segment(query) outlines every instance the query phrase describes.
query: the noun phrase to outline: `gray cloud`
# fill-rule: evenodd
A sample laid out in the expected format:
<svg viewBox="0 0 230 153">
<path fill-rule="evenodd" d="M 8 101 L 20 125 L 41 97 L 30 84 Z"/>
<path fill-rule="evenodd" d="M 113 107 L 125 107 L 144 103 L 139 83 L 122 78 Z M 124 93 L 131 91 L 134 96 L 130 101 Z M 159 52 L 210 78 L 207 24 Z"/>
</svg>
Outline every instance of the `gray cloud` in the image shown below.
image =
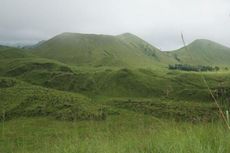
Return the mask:
<svg viewBox="0 0 230 153">
<path fill-rule="evenodd" d="M 143 0 L 19 0 L 0 0 L 0 42 L 27 41 L 38 41 L 43 39 L 47 39 L 57 34 L 64 32 L 98 33 L 109 34 L 114 34 L 114 35 L 126 32 L 130 32 L 137 35 L 163 50 L 169 50 L 181 47 L 180 33 L 183 32 L 188 43 L 198 38 L 203 38 L 213 40 L 228 46 L 230 46 L 230 0 Z"/>
</svg>

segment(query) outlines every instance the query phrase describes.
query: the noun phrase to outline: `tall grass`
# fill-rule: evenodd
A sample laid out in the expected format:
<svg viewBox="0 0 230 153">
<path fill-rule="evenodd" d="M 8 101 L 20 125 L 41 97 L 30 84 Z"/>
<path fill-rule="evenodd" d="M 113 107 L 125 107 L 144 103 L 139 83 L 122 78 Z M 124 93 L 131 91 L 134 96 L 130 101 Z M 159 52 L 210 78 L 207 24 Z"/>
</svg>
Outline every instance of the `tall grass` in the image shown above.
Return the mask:
<svg viewBox="0 0 230 153">
<path fill-rule="evenodd" d="M 2 138 L 4 138 L 4 137 L 5 133 L 4 135 L 5 131 L 4 133 L 5 127 L 5 110 L 3 110 L 2 115 Z"/>
<path fill-rule="evenodd" d="M 106 120 L 108 121 L 90 121 L 70 122 L 56 121 L 42 118 L 32 119 L 20 119 L 9 121 L 5 124 L 6 128 L 6 138 L 4 142 L 0 137 L 0 152 L 25 153 L 104 153 L 230 153 L 230 133 L 219 123 L 194 124 L 186 123 L 178 123 L 169 121 L 161 122 L 147 117 L 143 117 L 136 116 L 131 118 L 123 116 L 117 118 Z"/>
</svg>

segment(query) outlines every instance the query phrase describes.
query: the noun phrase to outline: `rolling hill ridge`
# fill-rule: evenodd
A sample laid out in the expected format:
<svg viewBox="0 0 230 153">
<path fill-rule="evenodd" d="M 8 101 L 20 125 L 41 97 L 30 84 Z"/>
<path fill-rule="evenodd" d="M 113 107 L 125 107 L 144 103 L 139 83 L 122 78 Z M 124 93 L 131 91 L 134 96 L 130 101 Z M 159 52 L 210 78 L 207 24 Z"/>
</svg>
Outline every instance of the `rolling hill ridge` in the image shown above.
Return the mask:
<svg viewBox="0 0 230 153">
<path fill-rule="evenodd" d="M 198 39 L 194 41 L 190 44 L 177 50 L 165 52 L 161 51 L 155 47 L 138 37 L 134 35 L 129 33 L 125 33 L 117 36 L 107 35 L 86 34 L 74 33 L 63 33 L 56 36 L 47 41 L 43 41 L 43 42 L 37 45 L 32 49 L 34 54 L 43 58 L 47 58 L 57 60 L 64 63 L 77 66 L 86 66 L 99 67 L 103 66 L 120 67 L 151 67 L 160 66 L 170 64 L 178 63 L 196 65 L 216 65 L 221 66 L 230 65 L 230 48 L 224 46 L 215 42 L 209 40 L 203 39 Z"/>
<path fill-rule="evenodd" d="M 179 63 L 197 65 L 213 65 L 223 66 L 230 65 L 230 48 L 224 46 L 215 42 L 209 40 L 203 39 L 197 39 L 190 44 L 185 47 L 179 49 L 174 51 L 168 52 L 167 53 Z"/>
<path fill-rule="evenodd" d="M 201 73 L 197 72 L 190 72 L 176 71 L 167 69 L 168 64 L 179 63 L 195 65 L 199 64 L 206 65 L 228 65 L 229 48 L 223 46 L 208 40 L 199 40 L 195 41 L 186 47 L 176 51 L 170 52 L 163 52 L 133 34 L 127 33 L 115 36 L 87 34 L 63 33 L 30 48 L 19 49 L 10 47 L 0 46 L 0 77 L 2 77 L 1 86 L 4 99 L 0 102 L 5 108 L 13 100 L 17 107 L 11 106 L 6 112 L 13 117 L 24 113 L 24 116 L 41 116 L 45 113 L 52 117 L 58 118 L 64 114 L 69 120 L 82 119 L 88 119 L 92 118 L 99 119 L 104 118 L 100 108 L 105 106 L 108 108 L 123 108 L 154 115 L 160 117 L 169 112 L 180 118 L 186 119 L 190 115 L 185 112 L 194 104 L 198 102 L 200 106 L 193 111 L 205 113 L 208 110 L 212 110 L 211 98 L 206 86 L 201 78 Z M 215 72 L 205 73 L 204 76 L 206 78 L 211 90 L 218 96 L 221 91 L 225 91 L 224 99 L 228 98 L 229 84 L 229 72 L 225 71 L 219 73 Z M 17 102 L 16 98 L 12 100 L 10 95 L 23 90 L 25 96 Z M 60 95 L 53 99 L 43 91 L 49 91 L 49 95 L 55 94 Z M 98 107 L 93 108 L 95 113 L 90 114 L 92 105 L 99 103 Z M 52 102 L 56 102 L 54 111 L 52 108 Z M 9 86 L 12 82 L 16 82 L 14 86 Z M 77 109 L 80 114 L 73 114 Z M 180 106 L 179 111 L 173 111 Z M 19 108 L 22 112 L 17 111 Z M 26 93 L 30 93 L 27 97 Z M 69 96 L 73 98 L 68 99 Z M 85 108 L 77 106 L 84 106 Z M 156 111 L 160 113 L 155 114 Z"/>
<path fill-rule="evenodd" d="M 178 63 L 185 64 L 197 65 L 230 66 L 230 48 L 209 40 L 203 39 L 197 39 L 190 44 L 177 50 L 171 51 L 161 51 L 147 42 L 136 36 L 130 33 L 126 33 L 114 36 L 110 35 L 82 34 L 78 33 L 63 33 L 45 41 L 43 41 L 29 48 L 21 49 L 3 46 L 0 46 L 0 58 L 22 58 L 34 56 L 37 57 L 51 59 L 74 66 L 100 67 L 104 66 L 115 67 L 131 67 L 135 68 L 139 67 L 143 68 L 150 67 L 148 68 L 157 67 L 167 67 L 168 64 L 174 64 Z"/>
<path fill-rule="evenodd" d="M 44 42 L 33 50 L 35 54 L 41 57 L 54 59 L 71 65 L 90 66 L 96 67 L 103 66 L 128 67 L 150 67 L 154 65 L 162 65 L 161 61 L 170 61 L 170 58 L 159 50 L 143 40 L 132 34 L 128 33 L 123 34 L 115 36 L 105 35 L 85 34 L 71 33 L 64 33 L 54 37 L 48 41 Z"/>
</svg>

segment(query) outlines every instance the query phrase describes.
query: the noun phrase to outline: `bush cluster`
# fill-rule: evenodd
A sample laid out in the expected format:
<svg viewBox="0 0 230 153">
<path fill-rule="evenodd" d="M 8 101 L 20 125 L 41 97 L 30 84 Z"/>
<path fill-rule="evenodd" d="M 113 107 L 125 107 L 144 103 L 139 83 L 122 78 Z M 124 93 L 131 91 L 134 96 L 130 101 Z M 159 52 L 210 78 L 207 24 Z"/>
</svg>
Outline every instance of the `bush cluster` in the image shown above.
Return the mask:
<svg viewBox="0 0 230 153">
<path fill-rule="evenodd" d="M 212 66 L 208 66 L 198 65 L 197 66 L 185 64 L 177 64 L 171 65 L 171 64 L 167 67 L 171 70 L 176 70 L 191 71 L 197 71 L 195 72 L 204 71 L 218 71 L 221 69 L 217 66 L 213 67 Z"/>
</svg>

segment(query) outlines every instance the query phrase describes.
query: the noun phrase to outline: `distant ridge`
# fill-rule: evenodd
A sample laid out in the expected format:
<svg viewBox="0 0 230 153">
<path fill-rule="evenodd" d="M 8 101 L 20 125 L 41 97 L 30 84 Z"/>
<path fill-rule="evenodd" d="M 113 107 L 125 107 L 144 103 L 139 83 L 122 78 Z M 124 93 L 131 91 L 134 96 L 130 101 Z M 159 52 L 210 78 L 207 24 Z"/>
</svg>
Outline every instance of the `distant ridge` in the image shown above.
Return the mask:
<svg viewBox="0 0 230 153">
<path fill-rule="evenodd" d="M 45 58 L 49 58 L 53 59 L 69 64 L 73 65 L 94 66 L 135 66 L 133 67 L 140 66 L 140 67 L 147 66 L 160 65 L 167 56 L 158 49 L 154 47 L 140 38 L 132 34 L 128 33 L 123 34 L 115 36 L 107 35 L 86 34 L 74 33 L 63 33 L 58 35 L 43 43 L 34 49 L 35 54 Z"/>
<path fill-rule="evenodd" d="M 183 63 L 197 65 L 217 65 L 221 66 L 226 65 L 230 65 L 230 48 L 224 46 L 216 42 L 205 39 L 197 39 L 190 44 L 186 46 L 174 51 L 168 52 L 167 53 L 179 63 Z"/>
<path fill-rule="evenodd" d="M 216 42 L 205 39 L 198 39 L 189 44 L 185 47 L 172 51 L 162 51 L 135 35 L 130 33 L 125 33 L 118 35 L 90 34 L 86 34 L 65 32 L 45 41 L 41 41 L 35 45 L 25 47 L 21 49 L 0 45 L 0 54 L 1 58 L 13 58 L 28 57 L 32 55 L 42 58 L 46 58 L 56 60 L 63 63 L 76 66 L 99 67 L 105 66 L 114 67 L 150 67 L 167 67 L 168 64 L 174 64 L 178 63 L 196 65 L 228 66 L 230 65 L 230 48 L 224 46 Z"/>
<path fill-rule="evenodd" d="M 17 58 L 21 58 L 32 57 L 32 55 L 24 50 L 23 49 L 11 47 L 5 46 L 0 45 L 0 60 L 9 59 Z"/>
</svg>

